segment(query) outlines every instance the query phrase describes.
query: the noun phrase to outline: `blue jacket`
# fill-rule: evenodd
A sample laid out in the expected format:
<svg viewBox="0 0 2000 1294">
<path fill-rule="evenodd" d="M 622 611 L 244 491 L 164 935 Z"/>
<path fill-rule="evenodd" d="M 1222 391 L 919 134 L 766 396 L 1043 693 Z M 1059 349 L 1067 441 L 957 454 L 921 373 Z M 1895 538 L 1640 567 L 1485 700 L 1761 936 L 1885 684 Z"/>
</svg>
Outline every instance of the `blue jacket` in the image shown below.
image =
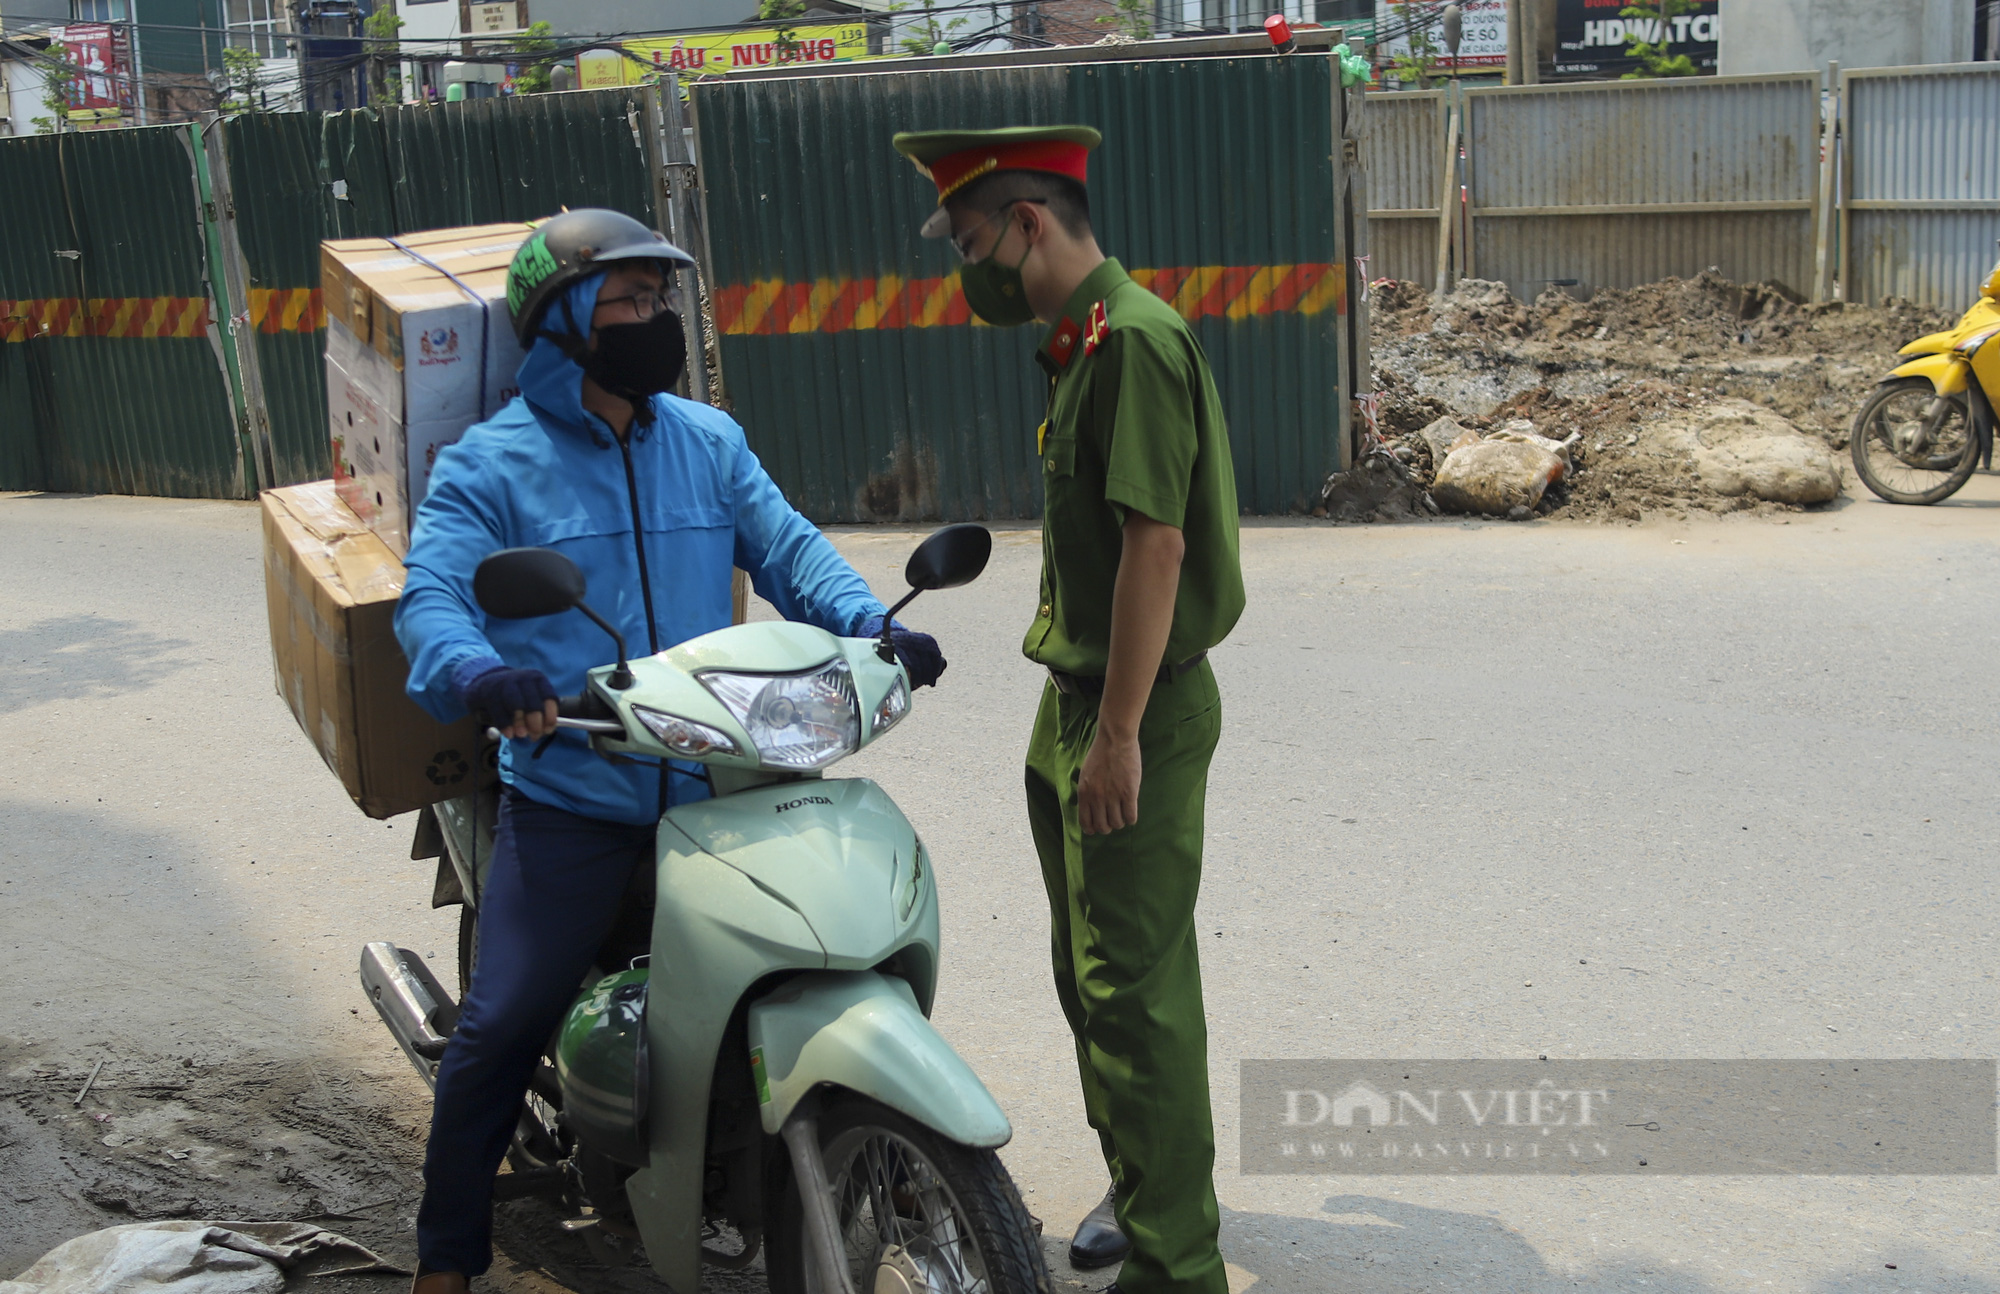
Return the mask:
<svg viewBox="0 0 2000 1294">
<path fill-rule="evenodd" d="M 548 339 L 538 339 L 518 370 L 522 395 L 438 455 L 427 497 L 417 510 L 395 631 L 410 665 L 407 693 L 432 716 L 449 723 L 466 713 L 451 684 L 454 670 L 472 660 L 496 658 L 511 666 L 541 670 L 561 695 L 581 692 L 587 668 L 612 662 L 616 651 L 608 636 L 579 613 L 522 621 L 489 620 L 477 606 L 470 587 L 478 562 L 502 547 L 543 546 L 569 555 L 587 575 L 589 605 L 624 633 L 631 655 L 640 657 L 732 623 L 731 565 L 747 570 L 757 591 L 784 615 L 846 636 L 884 607 L 825 537 L 786 502 L 728 415 L 699 403 L 656 395 L 650 426 L 633 425 L 626 448 L 581 403 L 582 370 Z M 505 741 L 500 756 L 502 778 L 534 800 L 581 815 L 634 824 L 655 822 L 662 802 L 656 765 L 614 764 L 593 754 L 579 734 L 565 730 L 537 761 L 531 739 Z M 708 788 L 676 762 L 666 790 L 668 804 L 706 797 Z M 653 619 L 647 624 L 627 464 L 638 498 Z M 569 290 L 576 318 L 588 319 L 601 274 Z"/>
</svg>

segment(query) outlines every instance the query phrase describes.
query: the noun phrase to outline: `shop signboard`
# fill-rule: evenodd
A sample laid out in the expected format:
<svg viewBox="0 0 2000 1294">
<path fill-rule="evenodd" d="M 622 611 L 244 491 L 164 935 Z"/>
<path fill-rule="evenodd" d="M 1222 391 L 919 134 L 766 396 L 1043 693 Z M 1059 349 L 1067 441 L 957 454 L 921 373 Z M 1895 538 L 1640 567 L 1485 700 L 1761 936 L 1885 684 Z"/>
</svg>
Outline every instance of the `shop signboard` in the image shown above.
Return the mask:
<svg viewBox="0 0 2000 1294">
<path fill-rule="evenodd" d="M 603 49 L 585 51 L 578 59 L 578 88 L 599 89 L 639 83 L 654 71 L 675 73 L 684 80 L 719 75 L 740 70 L 846 62 L 869 57 L 866 22 L 793 26 L 781 33 L 778 28 L 755 28 L 626 41 L 619 50 Z"/>
<path fill-rule="evenodd" d="M 1644 6 L 1634 6 L 1631 0 L 1559 0 L 1555 73 L 1562 77 L 1608 79 L 1643 70 L 1640 62 L 1626 53 L 1634 42 L 1656 43 L 1660 26 L 1659 18 L 1627 17 L 1626 10 L 1636 7 L 1655 7 L 1651 0 Z M 1689 11 L 1668 19 L 1668 54 L 1688 56 L 1698 74 L 1713 75 L 1717 70 L 1720 31 L 1719 0 L 1695 0 Z"/>
<path fill-rule="evenodd" d="M 1427 41 L 1433 50 L 1430 56 L 1435 66 L 1447 72 L 1459 69 L 1504 69 L 1508 63 L 1507 32 L 1507 0 L 1461 0 L 1461 41 L 1455 58 L 1446 50 L 1442 24 L 1444 5 L 1428 0 L 1377 0 L 1374 25 L 1375 63 L 1385 66 L 1397 58 L 1412 57 L 1413 48 Z"/>
<path fill-rule="evenodd" d="M 514 34 L 525 30 L 528 25 L 528 6 L 526 0 L 500 0 L 494 3 L 475 3 L 470 0 L 460 0 L 460 30 L 468 36 L 485 36 Z"/>
<path fill-rule="evenodd" d="M 69 116 L 75 122 L 102 121 L 118 117 L 133 107 L 131 67 L 126 26 L 110 24 L 71 24 L 61 29 L 61 41 L 67 58 L 78 70 L 70 89 Z"/>
</svg>

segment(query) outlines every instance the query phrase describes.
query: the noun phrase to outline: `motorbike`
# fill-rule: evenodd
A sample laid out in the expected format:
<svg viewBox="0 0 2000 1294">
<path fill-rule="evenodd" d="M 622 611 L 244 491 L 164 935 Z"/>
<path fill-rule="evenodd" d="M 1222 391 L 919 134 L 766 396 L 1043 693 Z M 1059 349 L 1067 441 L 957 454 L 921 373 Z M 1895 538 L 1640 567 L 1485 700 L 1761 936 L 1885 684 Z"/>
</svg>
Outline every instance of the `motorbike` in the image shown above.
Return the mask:
<svg viewBox="0 0 2000 1294">
<path fill-rule="evenodd" d="M 826 777 L 827 767 L 887 733 L 911 711 L 911 684 L 887 638 L 848 639 L 790 621 L 739 624 L 630 662 L 622 638 L 585 603 L 585 577 L 566 557 L 546 549 L 511 549 L 489 556 L 477 570 L 473 592 L 487 614 L 512 620 L 580 612 L 610 633 L 618 660 L 590 670 L 585 692 L 560 700 L 558 728 L 579 731 L 602 757 L 669 759 L 703 765 L 714 796 L 668 809 L 658 824 L 652 895 L 633 894 L 548 1050 L 526 1098 L 495 1197 L 549 1196 L 603 1262 L 647 1262 L 676 1294 L 697 1294 L 703 1264 L 741 1270 L 762 1253 L 778 1294 L 1046 1294 L 1050 1284 L 1035 1224 L 996 1152 L 1012 1134 L 998 1103 L 928 1020 L 939 975 L 938 903 L 933 858 L 891 798 L 871 780 Z M 361 986 L 405 1054 L 432 1089 L 458 1007 L 422 958 L 387 941 L 363 949 Z M 461 901 L 460 994 L 479 958 L 476 914 L 497 792 L 427 812 L 412 854 L 440 859 L 433 904 Z M 993 542 L 984 527 L 960 524 L 933 533 L 907 560 L 908 596 L 967 584 L 984 570 Z"/>
<path fill-rule="evenodd" d="M 1933 504 L 1959 491 L 1981 465 L 1991 469 L 1995 428 L 1995 403 L 2000 400 L 2000 261 L 1996 263 L 1981 289 L 1981 296 L 1952 329 L 1912 340 L 1897 353 L 1917 357 L 1895 369 L 1880 383 L 1856 415 L 1849 443 L 1856 472 L 1873 493 L 1894 504 Z"/>
</svg>

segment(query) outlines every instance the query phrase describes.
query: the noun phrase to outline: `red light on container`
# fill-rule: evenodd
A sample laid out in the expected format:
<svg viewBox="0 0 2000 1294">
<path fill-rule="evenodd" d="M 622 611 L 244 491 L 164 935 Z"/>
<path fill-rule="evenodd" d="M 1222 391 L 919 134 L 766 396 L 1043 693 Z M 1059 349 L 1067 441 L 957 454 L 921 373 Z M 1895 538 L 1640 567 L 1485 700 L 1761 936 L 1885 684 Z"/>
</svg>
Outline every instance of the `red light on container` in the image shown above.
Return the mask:
<svg viewBox="0 0 2000 1294">
<path fill-rule="evenodd" d="M 1263 26 L 1274 47 L 1275 51 L 1282 54 L 1293 52 L 1296 47 L 1296 41 L 1293 31 L 1282 14 L 1273 14 L 1265 20 Z"/>
</svg>

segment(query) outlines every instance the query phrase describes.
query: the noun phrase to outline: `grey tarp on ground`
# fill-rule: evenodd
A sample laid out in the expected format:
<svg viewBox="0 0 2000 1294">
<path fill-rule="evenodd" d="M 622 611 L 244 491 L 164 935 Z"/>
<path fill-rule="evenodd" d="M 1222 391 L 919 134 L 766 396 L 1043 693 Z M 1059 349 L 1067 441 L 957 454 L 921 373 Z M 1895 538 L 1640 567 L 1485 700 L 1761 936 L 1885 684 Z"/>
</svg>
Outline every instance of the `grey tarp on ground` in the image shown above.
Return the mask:
<svg viewBox="0 0 2000 1294">
<path fill-rule="evenodd" d="M 222 1294 L 278 1294 L 285 1286 L 285 1270 L 309 1259 L 325 1258 L 319 1272 L 401 1271 L 366 1248 L 307 1223 L 172 1220 L 112 1227 L 75 1238 L 53 1249 L 13 1280 L 0 1281 L 0 1294 Z"/>
</svg>

